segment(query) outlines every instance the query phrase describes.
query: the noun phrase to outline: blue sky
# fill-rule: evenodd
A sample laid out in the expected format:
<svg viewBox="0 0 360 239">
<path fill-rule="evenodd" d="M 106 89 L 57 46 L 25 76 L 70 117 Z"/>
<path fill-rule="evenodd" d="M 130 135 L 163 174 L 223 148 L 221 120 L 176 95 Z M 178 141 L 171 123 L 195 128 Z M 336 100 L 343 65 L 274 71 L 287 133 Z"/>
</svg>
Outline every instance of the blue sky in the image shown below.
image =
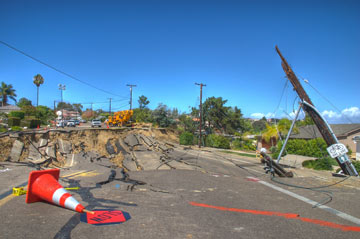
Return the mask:
<svg viewBox="0 0 360 239">
<path fill-rule="evenodd" d="M 203 99 L 213 96 L 228 99 L 227 106 L 238 106 L 246 117 L 270 116 L 276 109 L 275 116 L 280 117 L 293 111 L 295 96 L 291 86 L 286 87 L 279 107 L 277 108 L 286 81 L 279 57 L 274 50 L 278 46 L 300 79 L 306 78 L 313 87 L 302 83 L 316 106 L 332 123 L 360 122 L 360 101 L 359 96 L 360 82 L 360 1 L 275 1 L 186 1 L 15 1 L 0 0 L 0 40 L 5 42 L 63 71 L 113 94 L 108 94 L 78 82 L 0 44 L 0 81 L 13 85 L 19 98 L 26 97 L 36 104 L 36 88 L 32 81 L 33 76 L 40 73 L 46 81 L 40 88 L 40 104 L 52 107 L 55 100 L 60 100 L 59 83 L 67 85 L 63 100 L 72 103 L 100 102 L 93 105 L 94 109 L 101 108 L 108 110 L 108 98 L 113 98 L 113 110 L 128 109 L 129 88 L 125 84 L 137 84 L 133 91 L 134 106 L 137 107 L 137 100 L 140 95 L 146 95 L 150 101 L 150 108 L 155 108 L 160 103 L 177 108 L 182 112 L 189 112 L 190 107 L 199 106 L 199 87 L 193 83 L 204 83 Z M 327 98 L 321 97 L 312 87 Z M 84 104 L 84 108 L 90 108 L 90 104 Z M 336 110 L 328 101 L 335 105 Z"/>
</svg>

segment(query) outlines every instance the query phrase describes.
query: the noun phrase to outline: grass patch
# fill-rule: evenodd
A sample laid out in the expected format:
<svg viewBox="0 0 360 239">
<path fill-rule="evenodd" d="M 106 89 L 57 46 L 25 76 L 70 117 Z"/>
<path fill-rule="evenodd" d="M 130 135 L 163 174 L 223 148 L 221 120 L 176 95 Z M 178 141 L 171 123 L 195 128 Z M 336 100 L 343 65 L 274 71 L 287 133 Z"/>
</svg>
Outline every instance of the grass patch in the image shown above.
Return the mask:
<svg viewBox="0 0 360 239">
<path fill-rule="evenodd" d="M 254 154 L 241 153 L 237 152 L 227 151 L 220 151 L 224 153 L 239 155 L 239 156 L 243 156 L 256 158 L 256 155 Z"/>
</svg>

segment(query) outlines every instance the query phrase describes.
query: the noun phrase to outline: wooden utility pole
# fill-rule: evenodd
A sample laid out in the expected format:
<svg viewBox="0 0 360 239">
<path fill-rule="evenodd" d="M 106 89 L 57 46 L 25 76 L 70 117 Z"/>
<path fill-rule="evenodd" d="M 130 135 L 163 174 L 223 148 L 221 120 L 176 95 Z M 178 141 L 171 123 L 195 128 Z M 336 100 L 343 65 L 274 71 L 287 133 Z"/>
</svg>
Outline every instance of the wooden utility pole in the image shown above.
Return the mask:
<svg viewBox="0 0 360 239">
<path fill-rule="evenodd" d="M 199 123 L 200 121 L 199 128 L 199 140 L 198 144 L 199 148 L 201 148 L 201 144 L 202 132 L 202 87 L 207 85 L 201 83 L 199 84 L 200 83 L 195 83 L 195 85 L 199 85 L 200 87 L 200 116 L 199 116 L 200 118 Z"/>
<path fill-rule="evenodd" d="M 112 98 L 109 98 L 109 115 L 111 115 L 111 102 Z"/>
<path fill-rule="evenodd" d="M 130 87 L 130 110 L 132 110 L 132 88 L 137 86 L 135 85 L 129 84 L 125 85 Z"/>
<path fill-rule="evenodd" d="M 328 146 L 330 146 L 338 143 L 336 137 L 332 133 L 329 128 L 327 124 L 317 112 L 313 109 L 305 104 L 303 104 L 303 108 L 309 115 L 313 120 L 320 132 Z M 281 53 L 276 45 L 276 50 L 280 57 L 282 61 L 282 67 L 287 77 L 292 84 L 295 90 L 299 96 L 302 102 L 306 102 L 315 108 L 314 105 L 302 86 L 299 81 L 295 74 L 286 60 Z M 345 174 L 353 176 L 358 176 L 358 175 L 354 167 L 349 160 L 345 154 L 346 161 L 344 158 L 337 157 L 336 159 L 341 168 Z"/>
</svg>

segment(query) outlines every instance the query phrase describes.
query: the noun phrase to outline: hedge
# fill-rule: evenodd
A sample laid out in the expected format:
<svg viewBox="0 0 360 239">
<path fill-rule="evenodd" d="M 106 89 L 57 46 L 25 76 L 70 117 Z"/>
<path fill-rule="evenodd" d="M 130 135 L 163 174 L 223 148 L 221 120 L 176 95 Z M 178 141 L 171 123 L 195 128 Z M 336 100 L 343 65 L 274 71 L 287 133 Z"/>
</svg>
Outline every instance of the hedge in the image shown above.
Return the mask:
<svg viewBox="0 0 360 239">
<path fill-rule="evenodd" d="M 8 125 L 9 127 L 16 126 L 20 126 L 20 120 L 22 120 L 18 117 L 9 117 L 8 120 Z"/>
<path fill-rule="evenodd" d="M 180 136 L 180 144 L 183 145 L 193 145 L 194 137 L 194 135 L 192 133 L 188 132 L 183 132 Z"/>
<path fill-rule="evenodd" d="M 301 155 L 305 156 L 321 158 L 328 155 L 327 150 L 326 151 L 327 145 L 323 138 L 317 138 L 315 139 L 309 140 L 299 139 L 295 139 L 289 140 L 285 148 L 286 149 L 283 154 L 282 156 L 286 156 L 286 153 L 290 154 Z M 277 145 L 276 151 L 272 154 L 273 158 L 277 158 L 283 144 L 284 143 L 280 142 Z"/>
<path fill-rule="evenodd" d="M 226 149 L 230 149 L 230 140 L 223 136 L 214 134 L 211 134 L 207 136 L 205 142 L 207 147 L 221 148 Z"/>
<path fill-rule="evenodd" d="M 25 119 L 27 120 L 22 120 L 20 124 L 21 127 L 33 128 L 37 128 L 38 124 L 40 127 L 41 122 L 40 120 L 34 119 Z"/>
<path fill-rule="evenodd" d="M 9 117 L 14 117 L 22 119 L 24 119 L 25 115 L 25 112 L 21 111 L 13 111 L 9 113 Z"/>
</svg>

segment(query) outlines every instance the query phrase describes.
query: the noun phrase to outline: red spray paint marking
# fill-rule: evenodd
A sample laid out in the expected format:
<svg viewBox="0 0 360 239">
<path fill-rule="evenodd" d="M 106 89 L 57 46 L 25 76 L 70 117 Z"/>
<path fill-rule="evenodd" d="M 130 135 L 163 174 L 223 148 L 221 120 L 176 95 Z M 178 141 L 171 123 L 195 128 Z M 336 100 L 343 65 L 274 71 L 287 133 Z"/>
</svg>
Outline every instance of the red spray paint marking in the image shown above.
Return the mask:
<svg viewBox="0 0 360 239">
<path fill-rule="evenodd" d="M 257 215 L 276 216 L 283 217 L 289 219 L 301 220 L 301 221 L 319 225 L 336 229 L 339 229 L 343 231 L 351 231 L 360 232 L 360 227 L 354 226 L 343 225 L 321 220 L 314 219 L 302 217 L 299 216 L 299 214 L 285 213 L 269 211 L 251 210 L 247 209 L 229 208 L 199 203 L 193 202 L 189 202 L 190 205 L 195 206 L 201 207 L 210 208 L 218 210 L 245 213 L 253 214 Z"/>
</svg>

